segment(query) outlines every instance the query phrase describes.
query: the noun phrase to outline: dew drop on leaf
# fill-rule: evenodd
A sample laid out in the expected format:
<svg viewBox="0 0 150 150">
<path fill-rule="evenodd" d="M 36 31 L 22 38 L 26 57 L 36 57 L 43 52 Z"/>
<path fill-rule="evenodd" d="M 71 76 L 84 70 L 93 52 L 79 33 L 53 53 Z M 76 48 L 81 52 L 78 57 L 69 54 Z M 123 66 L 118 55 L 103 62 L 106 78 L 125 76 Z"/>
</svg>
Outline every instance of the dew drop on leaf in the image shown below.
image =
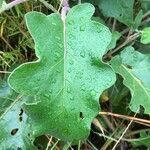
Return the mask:
<svg viewBox="0 0 150 150">
<path fill-rule="evenodd" d="M 68 71 L 69 74 L 71 72 L 71 68 L 69 68 Z"/>
<path fill-rule="evenodd" d="M 91 90 L 91 96 L 96 96 L 96 91 L 95 90 Z"/>
<path fill-rule="evenodd" d="M 59 69 L 57 70 L 55 71 L 59 73 L 62 71 Z"/>
<path fill-rule="evenodd" d="M 72 60 L 69 61 L 70 65 L 73 65 L 74 61 Z"/>
<path fill-rule="evenodd" d="M 56 58 L 60 58 L 61 54 L 58 52 L 56 52 Z"/>
<path fill-rule="evenodd" d="M 67 88 L 67 92 L 70 93 L 71 93 L 71 89 L 69 85 Z"/>
<path fill-rule="evenodd" d="M 71 98 L 70 96 L 70 100 L 73 101 L 74 99 L 73 95 Z"/>
<path fill-rule="evenodd" d="M 84 58 L 85 58 L 85 51 L 84 50 L 80 52 L 80 56 Z"/>
<path fill-rule="evenodd" d="M 60 40 L 60 37 L 58 36 L 56 36 L 56 39 Z"/>
<path fill-rule="evenodd" d="M 58 46 L 61 48 L 63 48 L 63 44 L 59 43 L 58 42 Z"/>
<path fill-rule="evenodd" d="M 73 25 L 74 24 L 74 20 L 70 20 L 68 23 L 69 25 Z"/>
<path fill-rule="evenodd" d="M 52 89 L 50 89 L 49 92 L 52 93 Z"/>
<path fill-rule="evenodd" d="M 85 84 L 82 84 L 81 89 L 83 91 L 85 91 L 86 87 L 85 89 Z"/>
<path fill-rule="evenodd" d="M 56 23 L 52 22 L 52 25 L 56 26 Z"/>
<path fill-rule="evenodd" d="M 53 84 L 56 83 L 56 79 L 54 77 L 52 81 Z"/>
<path fill-rule="evenodd" d="M 83 25 L 81 26 L 80 27 L 80 31 L 85 31 L 85 26 Z"/>
</svg>

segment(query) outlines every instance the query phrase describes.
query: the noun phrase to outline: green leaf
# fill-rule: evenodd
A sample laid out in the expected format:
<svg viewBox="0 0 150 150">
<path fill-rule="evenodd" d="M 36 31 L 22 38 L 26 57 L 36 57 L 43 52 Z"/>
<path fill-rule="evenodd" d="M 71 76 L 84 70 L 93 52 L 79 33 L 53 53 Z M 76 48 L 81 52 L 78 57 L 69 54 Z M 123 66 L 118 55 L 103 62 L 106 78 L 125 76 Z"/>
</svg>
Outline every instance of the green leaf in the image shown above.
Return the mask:
<svg viewBox="0 0 150 150">
<path fill-rule="evenodd" d="M 150 10 L 150 1 L 148 0 L 140 0 L 141 4 L 141 6 L 143 10 L 145 13 Z"/>
<path fill-rule="evenodd" d="M 42 100 L 36 105 L 26 105 L 26 112 L 29 117 L 30 115 L 30 123 L 35 136 L 47 133 L 64 140 L 71 141 L 75 140 L 76 141 L 87 138 L 89 134 L 91 123 L 93 119 L 99 112 L 99 97 L 102 92 L 113 84 L 115 80 L 115 75 L 110 66 L 102 62 L 102 57 L 106 51 L 107 47 L 111 40 L 111 34 L 108 28 L 101 24 L 93 21 L 90 19 L 94 12 L 94 7 L 90 4 L 86 3 L 73 7 L 68 13 L 65 22 L 62 21 L 60 15 L 55 13 L 47 16 L 38 12 L 31 12 L 26 15 L 26 20 L 28 28 L 35 42 L 35 48 L 38 61 L 26 63 L 15 69 L 9 78 L 9 82 L 13 89 L 20 93 L 33 96 L 36 95 Z"/>
<path fill-rule="evenodd" d="M 148 27 L 144 28 L 141 32 L 141 43 L 146 44 L 150 43 L 150 27 Z"/>
<path fill-rule="evenodd" d="M 127 26 L 131 26 L 133 22 L 133 8 L 134 0 L 99 0 L 99 4 L 98 5 L 104 15 L 108 17 L 113 17 L 119 21 L 127 25 Z"/>
<path fill-rule="evenodd" d="M 108 50 L 112 49 L 116 47 L 116 43 L 119 38 L 121 37 L 121 33 L 117 32 L 118 31 L 113 31 L 112 34 L 112 38 L 111 42 L 108 47 Z"/>
<path fill-rule="evenodd" d="M 150 146 L 150 132 L 146 133 L 147 132 L 142 132 L 141 131 L 140 136 L 136 141 L 131 142 L 134 147 L 143 146 L 145 146 L 149 148 Z"/>
<path fill-rule="evenodd" d="M 128 109 L 127 108 L 126 106 L 128 106 L 128 101 L 126 100 L 129 93 L 129 89 L 122 83 L 122 79 L 120 75 L 119 77 L 118 75 L 116 83 L 110 88 L 109 89 L 109 97 L 111 98 L 112 108 L 112 112 L 115 113 L 123 114 L 127 114 Z"/>
<path fill-rule="evenodd" d="M 143 11 L 141 9 L 135 18 L 135 20 L 132 26 L 133 29 L 138 29 L 139 25 L 140 26 L 142 19 L 143 15 Z"/>
<path fill-rule="evenodd" d="M 2 81 L 0 78 L 0 115 L 9 107 L 14 100 L 18 94 L 11 89 L 8 85 L 6 81 Z"/>
<path fill-rule="evenodd" d="M 130 109 L 135 112 L 140 109 L 140 106 L 143 106 L 146 114 L 150 114 L 150 77 L 149 79 L 150 71 L 150 55 L 145 55 L 135 51 L 133 47 L 126 47 L 122 52 L 120 56 L 116 56 L 116 57 L 112 59 L 111 64 L 116 73 L 120 74 L 124 79 L 123 84 L 128 87 L 130 90 L 132 98 L 130 104 Z"/>
<path fill-rule="evenodd" d="M 4 0 L 0 0 L 0 8 L 1 8 Z"/>
<path fill-rule="evenodd" d="M 29 125 L 26 121 L 27 117 L 22 108 L 21 107 L 21 103 L 20 101 L 24 99 L 17 95 L 18 94 L 11 89 L 5 81 L 1 82 L 0 89 L 0 149 L 4 150 L 7 149 L 15 150 L 18 148 L 25 149 L 23 150 L 33 149 L 31 138 L 29 136 L 32 132 L 26 127 Z"/>
</svg>

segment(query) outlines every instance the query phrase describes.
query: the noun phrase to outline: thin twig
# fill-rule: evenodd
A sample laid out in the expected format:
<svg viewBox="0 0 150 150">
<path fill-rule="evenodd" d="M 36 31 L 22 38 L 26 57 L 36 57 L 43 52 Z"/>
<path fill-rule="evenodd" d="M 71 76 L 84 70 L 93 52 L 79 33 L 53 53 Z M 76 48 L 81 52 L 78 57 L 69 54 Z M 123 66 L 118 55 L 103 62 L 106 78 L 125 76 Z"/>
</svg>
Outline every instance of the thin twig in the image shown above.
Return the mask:
<svg viewBox="0 0 150 150">
<path fill-rule="evenodd" d="M 112 31 L 115 31 L 117 21 L 116 20 L 115 18 L 113 21 Z"/>
<path fill-rule="evenodd" d="M 10 74 L 12 72 L 4 71 L 0 71 L 0 73 L 5 74 Z"/>
<path fill-rule="evenodd" d="M 142 18 L 143 19 L 149 16 L 150 14 L 150 10 L 144 14 Z"/>
<path fill-rule="evenodd" d="M 142 119 L 130 116 L 127 116 L 113 113 L 109 112 L 99 112 L 99 115 L 108 115 L 120 118 L 124 119 L 131 120 L 139 122 L 143 122 L 149 124 L 150 124 L 150 120 Z"/>
<path fill-rule="evenodd" d="M 118 144 L 121 140 L 131 125 L 133 121 L 133 119 L 132 119 L 124 131 L 120 137 L 117 141 L 113 148 L 111 149 L 114 150 L 115 150 Z M 136 113 L 133 118 L 135 117 L 137 113 Z"/>
<path fill-rule="evenodd" d="M 145 24 L 146 21 L 146 23 L 150 22 L 150 18 L 146 19 L 144 18 L 146 18 L 150 15 L 150 11 L 149 11 L 145 13 L 142 18 L 143 22 L 142 20 L 140 27 L 141 26 Z M 120 33 L 123 35 L 127 33 L 130 29 L 131 28 L 127 28 L 125 29 Z M 143 20 L 144 19 L 146 20 Z"/>
<path fill-rule="evenodd" d="M 17 5 L 21 3 L 23 3 L 29 0 L 15 0 L 7 4 L 4 4 L 0 10 L 0 13 L 5 12 L 3 11 L 8 10 Z"/>
<path fill-rule="evenodd" d="M 104 59 L 109 58 L 111 58 L 112 55 L 117 52 L 128 44 L 132 42 L 139 37 L 140 34 L 138 33 L 136 33 L 130 36 L 121 44 L 116 48 L 113 50 L 108 52 L 104 57 Z"/>
<path fill-rule="evenodd" d="M 60 10 L 63 4 L 63 0 L 60 0 L 60 4 L 58 9 L 57 12 L 60 12 Z"/>
<path fill-rule="evenodd" d="M 50 139 L 48 136 L 49 140 L 49 141 L 47 145 L 46 150 L 48 150 L 51 145 L 51 142 L 53 137 L 51 135 Z"/>
<path fill-rule="evenodd" d="M 105 127 L 104 129 L 103 127 L 100 123 L 98 119 L 96 118 L 94 118 L 93 122 L 92 122 L 95 126 L 99 128 L 103 135 L 105 135 L 104 131 L 106 131 Z"/>
<path fill-rule="evenodd" d="M 51 10 L 56 13 L 58 12 L 57 9 L 56 9 L 50 4 L 46 1 L 44 0 L 39 0 L 45 7 Z"/>
</svg>

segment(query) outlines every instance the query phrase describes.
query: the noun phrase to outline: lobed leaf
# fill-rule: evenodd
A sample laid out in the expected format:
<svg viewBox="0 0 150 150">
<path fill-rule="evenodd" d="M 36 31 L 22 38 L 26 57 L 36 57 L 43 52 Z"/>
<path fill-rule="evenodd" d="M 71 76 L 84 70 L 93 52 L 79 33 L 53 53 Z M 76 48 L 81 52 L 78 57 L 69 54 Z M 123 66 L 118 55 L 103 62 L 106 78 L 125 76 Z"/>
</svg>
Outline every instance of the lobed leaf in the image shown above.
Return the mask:
<svg viewBox="0 0 150 150">
<path fill-rule="evenodd" d="M 125 48 L 120 55 L 121 56 L 117 56 L 112 59 L 111 64 L 116 73 L 120 74 L 124 79 L 124 83 L 130 90 L 132 98 L 130 103 L 130 107 L 132 111 L 137 112 L 137 110 L 140 110 L 140 106 L 144 106 L 143 107 L 145 110 L 145 114 L 150 114 L 150 77 L 149 79 L 150 73 L 150 55 L 145 55 L 135 51 L 133 47 L 129 46 L 130 47 Z"/>
<path fill-rule="evenodd" d="M 22 105 L 22 101 L 25 101 L 25 98 L 21 98 L 18 94 L 11 89 L 10 88 L 6 82 L 4 81 L 5 82 L 0 82 L 0 148 L 1 150 L 12 149 L 10 150 L 22 149 L 26 150 L 30 149 L 30 150 L 34 149 L 34 146 L 32 144 L 33 142 L 31 138 L 32 133 L 31 130 L 29 130 L 30 125 L 27 122 L 27 117 L 23 110 L 21 106 Z"/>
<path fill-rule="evenodd" d="M 73 7 L 68 13 L 65 22 L 62 21 L 60 15 L 55 13 L 47 16 L 38 12 L 31 12 L 26 15 L 26 20 L 27 26 L 35 42 L 35 46 L 36 54 L 39 59 L 37 61 L 26 63 L 20 66 L 13 71 L 9 78 L 9 83 L 13 89 L 22 94 L 36 96 L 40 98 L 42 101 L 35 105 L 26 105 L 25 107 L 27 115 L 30 116 L 29 122 L 32 124 L 32 130 L 34 131 L 34 135 L 37 136 L 47 133 L 64 140 L 71 141 L 76 141 L 87 138 L 89 134 L 91 122 L 98 113 L 100 109 L 99 106 L 99 97 L 102 92 L 113 84 L 115 80 L 115 74 L 108 64 L 102 63 L 102 57 L 106 51 L 111 39 L 111 34 L 108 28 L 101 24 L 90 20 L 94 12 L 94 7 L 90 4 L 86 3 Z"/>
</svg>

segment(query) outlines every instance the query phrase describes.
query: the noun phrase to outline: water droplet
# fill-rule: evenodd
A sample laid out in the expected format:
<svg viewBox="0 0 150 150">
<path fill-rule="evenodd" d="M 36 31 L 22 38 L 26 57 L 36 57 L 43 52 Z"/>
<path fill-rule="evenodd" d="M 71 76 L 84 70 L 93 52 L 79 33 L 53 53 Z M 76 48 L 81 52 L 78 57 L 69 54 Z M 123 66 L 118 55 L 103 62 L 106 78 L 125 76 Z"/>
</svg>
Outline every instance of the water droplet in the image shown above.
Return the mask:
<svg viewBox="0 0 150 150">
<path fill-rule="evenodd" d="M 80 19 L 81 22 L 85 20 L 84 16 L 83 18 L 82 16 Z"/>
<path fill-rule="evenodd" d="M 44 94 L 44 95 L 47 99 L 49 96 L 49 94 Z"/>
<path fill-rule="evenodd" d="M 59 73 L 61 72 L 58 68 L 58 70 L 55 71 Z"/>
<path fill-rule="evenodd" d="M 58 59 L 61 55 L 59 52 L 56 52 L 56 56 Z"/>
<path fill-rule="evenodd" d="M 81 89 L 83 91 L 85 91 L 86 87 L 85 89 L 85 84 L 82 84 Z"/>
<path fill-rule="evenodd" d="M 101 30 L 98 26 L 97 29 L 98 34 L 99 33 L 102 32 L 102 28 Z"/>
<path fill-rule="evenodd" d="M 52 25 L 56 26 L 56 23 L 52 22 Z"/>
<path fill-rule="evenodd" d="M 52 89 L 50 89 L 49 92 L 52 93 Z"/>
<path fill-rule="evenodd" d="M 60 40 L 60 37 L 58 36 L 55 37 L 57 38 L 55 39 Z"/>
<path fill-rule="evenodd" d="M 85 25 L 81 25 L 83 26 L 80 26 L 80 31 L 85 31 Z"/>
<path fill-rule="evenodd" d="M 69 25 L 73 25 L 74 24 L 74 20 L 70 20 L 68 23 Z"/>
<path fill-rule="evenodd" d="M 41 79 L 42 78 L 37 78 L 37 81 L 40 81 Z"/>
<path fill-rule="evenodd" d="M 71 68 L 69 68 L 68 71 L 69 74 L 71 72 Z"/>
<path fill-rule="evenodd" d="M 54 61 L 56 61 L 61 57 L 61 53 L 60 52 L 56 52 L 55 55 Z"/>
<path fill-rule="evenodd" d="M 69 85 L 67 88 L 67 92 L 70 93 L 71 93 L 71 89 Z"/>
<path fill-rule="evenodd" d="M 95 90 L 91 90 L 91 96 L 96 96 L 96 91 Z"/>
<path fill-rule="evenodd" d="M 52 80 L 53 85 L 55 82 L 56 84 L 56 79 L 54 77 Z"/>
<path fill-rule="evenodd" d="M 63 44 L 59 43 L 58 42 L 58 46 L 61 48 L 63 48 Z"/>
<path fill-rule="evenodd" d="M 70 100 L 73 101 L 74 99 L 73 95 L 72 97 L 71 95 Z"/>
<path fill-rule="evenodd" d="M 73 65 L 74 61 L 72 60 L 69 61 L 70 65 Z"/>
<path fill-rule="evenodd" d="M 85 56 L 85 51 L 81 51 L 80 54 L 80 56 L 84 58 Z"/>
<path fill-rule="evenodd" d="M 75 29 L 77 29 L 77 26 L 75 25 L 72 27 Z"/>
<path fill-rule="evenodd" d="M 75 40 L 75 35 L 71 33 L 69 35 L 69 39 L 71 40 Z"/>
</svg>

